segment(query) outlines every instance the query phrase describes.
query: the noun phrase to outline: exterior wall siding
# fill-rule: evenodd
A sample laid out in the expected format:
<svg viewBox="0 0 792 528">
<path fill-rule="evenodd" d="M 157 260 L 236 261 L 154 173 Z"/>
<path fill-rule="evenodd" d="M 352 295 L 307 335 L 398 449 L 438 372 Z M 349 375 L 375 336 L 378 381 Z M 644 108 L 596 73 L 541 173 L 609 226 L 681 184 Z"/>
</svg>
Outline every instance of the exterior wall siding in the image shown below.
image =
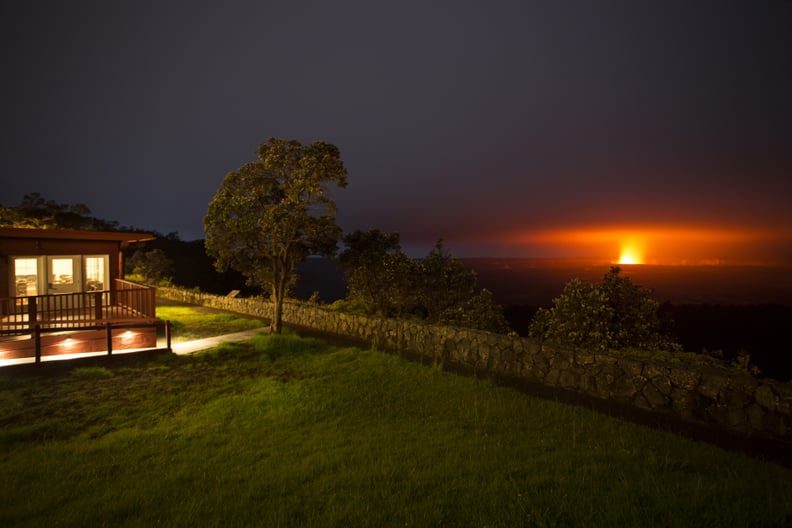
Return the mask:
<svg viewBox="0 0 792 528">
<path fill-rule="evenodd" d="M 109 255 L 108 267 L 110 283 L 117 278 L 123 277 L 120 242 L 63 240 L 49 239 L 38 240 L 30 239 L 7 239 L 2 241 L 2 247 L 0 247 L 0 285 L 0 298 L 14 296 L 15 292 L 11 289 L 10 284 L 12 270 L 9 261 L 10 257 L 54 256 L 61 255 Z"/>
</svg>

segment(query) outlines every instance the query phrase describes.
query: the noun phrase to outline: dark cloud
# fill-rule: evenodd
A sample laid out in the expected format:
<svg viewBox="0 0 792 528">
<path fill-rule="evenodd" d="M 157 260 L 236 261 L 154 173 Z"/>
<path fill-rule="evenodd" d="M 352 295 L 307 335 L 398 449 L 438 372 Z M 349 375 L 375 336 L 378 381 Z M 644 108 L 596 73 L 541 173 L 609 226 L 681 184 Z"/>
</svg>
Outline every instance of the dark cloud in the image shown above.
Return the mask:
<svg viewBox="0 0 792 528">
<path fill-rule="evenodd" d="M 509 254 L 510 248 L 494 242 L 503 231 L 626 222 L 792 227 L 792 78 L 788 55 L 792 45 L 792 2 L 763 2 L 585 2 L 317 2 L 296 4 L 265 2 L 20 2 L 2 7 L 2 114 L 3 205 L 13 204 L 33 190 L 60 202 L 86 202 L 96 214 L 126 224 L 199 239 L 206 207 L 225 174 L 253 158 L 256 146 L 270 136 L 332 142 L 339 146 L 349 170 L 349 188 L 338 192 L 340 221 L 346 230 L 373 228 L 401 232 L 404 244 L 422 253 L 440 236 L 457 252 Z"/>
</svg>

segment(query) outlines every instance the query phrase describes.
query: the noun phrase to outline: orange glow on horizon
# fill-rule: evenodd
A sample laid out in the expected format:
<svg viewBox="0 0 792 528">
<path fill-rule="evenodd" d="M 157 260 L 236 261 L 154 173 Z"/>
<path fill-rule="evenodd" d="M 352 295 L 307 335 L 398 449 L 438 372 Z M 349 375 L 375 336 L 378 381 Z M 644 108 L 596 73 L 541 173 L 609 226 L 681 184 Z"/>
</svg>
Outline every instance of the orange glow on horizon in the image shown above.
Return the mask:
<svg viewBox="0 0 792 528">
<path fill-rule="evenodd" d="M 626 265 L 630 265 L 643 264 L 643 260 L 641 254 L 637 250 L 630 246 L 625 246 L 622 250 L 618 260 L 618 264 Z"/>
<path fill-rule="evenodd" d="M 789 240 L 790 232 L 757 230 L 743 228 L 659 225 L 641 226 L 611 226 L 553 229 L 513 233 L 503 238 L 506 243 L 533 247 L 563 257 L 574 257 L 602 258 L 618 264 L 718 264 L 727 261 L 741 262 L 762 260 L 762 255 L 770 254 L 775 246 L 774 241 Z"/>
</svg>

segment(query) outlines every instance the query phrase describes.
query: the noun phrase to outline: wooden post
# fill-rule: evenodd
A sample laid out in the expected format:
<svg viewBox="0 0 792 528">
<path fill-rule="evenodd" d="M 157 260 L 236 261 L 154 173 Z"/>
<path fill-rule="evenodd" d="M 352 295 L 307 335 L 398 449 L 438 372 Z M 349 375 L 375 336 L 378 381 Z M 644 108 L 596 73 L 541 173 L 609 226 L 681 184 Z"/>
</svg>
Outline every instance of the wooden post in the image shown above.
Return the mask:
<svg viewBox="0 0 792 528">
<path fill-rule="evenodd" d="M 39 324 L 35 324 L 34 329 L 35 358 L 35 363 L 41 363 L 41 329 Z"/>
<path fill-rule="evenodd" d="M 102 302 L 102 292 L 98 291 L 94 293 L 94 317 L 96 321 L 102 320 L 103 309 Z"/>
<path fill-rule="evenodd" d="M 28 323 L 31 328 L 35 328 L 37 325 L 37 296 L 31 296 L 27 297 L 28 303 Z"/>
<path fill-rule="evenodd" d="M 156 290 L 152 287 L 143 293 L 147 296 L 147 300 L 146 315 L 150 317 L 156 317 Z"/>
<path fill-rule="evenodd" d="M 112 355 L 112 327 L 109 323 L 106 326 L 107 349 L 107 351 L 108 355 Z"/>
<path fill-rule="evenodd" d="M 165 324 L 165 328 L 166 346 L 168 351 L 172 353 L 171 342 L 171 330 L 170 321 L 166 319 Z"/>
</svg>

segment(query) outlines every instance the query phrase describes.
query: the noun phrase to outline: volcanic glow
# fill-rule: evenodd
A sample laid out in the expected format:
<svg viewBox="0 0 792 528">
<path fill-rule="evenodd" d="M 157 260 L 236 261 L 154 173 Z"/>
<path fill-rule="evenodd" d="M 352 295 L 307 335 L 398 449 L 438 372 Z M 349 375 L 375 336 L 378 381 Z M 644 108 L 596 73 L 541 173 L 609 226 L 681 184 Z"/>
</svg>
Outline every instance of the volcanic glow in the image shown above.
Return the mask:
<svg viewBox="0 0 792 528">
<path fill-rule="evenodd" d="M 631 246 L 625 246 L 622 250 L 617 264 L 630 265 L 639 264 L 643 264 L 642 258 L 640 254 L 636 249 Z"/>
<path fill-rule="evenodd" d="M 622 264 L 715 264 L 738 261 L 760 261 L 774 241 L 788 239 L 789 232 L 771 232 L 738 228 L 715 228 L 691 226 L 651 226 L 585 227 L 514 233 L 502 239 L 509 243 L 531 248 L 535 251 L 562 257 L 581 258 L 585 257 L 608 259 L 612 262 Z"/>
</svg>

